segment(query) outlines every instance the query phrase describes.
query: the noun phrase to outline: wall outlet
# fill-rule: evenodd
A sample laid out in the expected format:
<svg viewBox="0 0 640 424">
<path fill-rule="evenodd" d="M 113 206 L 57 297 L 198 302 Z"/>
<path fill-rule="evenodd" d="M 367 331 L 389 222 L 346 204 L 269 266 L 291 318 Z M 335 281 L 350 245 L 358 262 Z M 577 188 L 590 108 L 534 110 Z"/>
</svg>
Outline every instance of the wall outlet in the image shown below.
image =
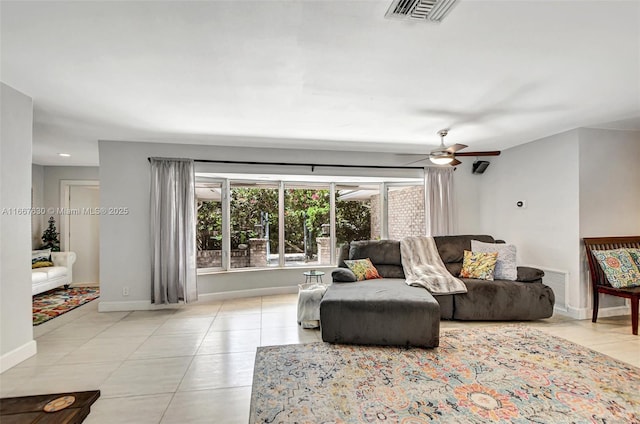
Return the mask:
<svg viewBox="0 0 640 424">
<path fill-rule="evenodd" d="M 523 208 L 521 209 L 527 208 L 527 204 L 526 200 L 520 200 L 516 202 L 516 207 L 519 208 Z"/>
<path fill-rule="evenodd" d="M 123 287 L 122 291 L 122 295 L 124 296 L 128 296 L 129 294 L 129 287 L 125 286 L 126 287 Z"/>
</svg>

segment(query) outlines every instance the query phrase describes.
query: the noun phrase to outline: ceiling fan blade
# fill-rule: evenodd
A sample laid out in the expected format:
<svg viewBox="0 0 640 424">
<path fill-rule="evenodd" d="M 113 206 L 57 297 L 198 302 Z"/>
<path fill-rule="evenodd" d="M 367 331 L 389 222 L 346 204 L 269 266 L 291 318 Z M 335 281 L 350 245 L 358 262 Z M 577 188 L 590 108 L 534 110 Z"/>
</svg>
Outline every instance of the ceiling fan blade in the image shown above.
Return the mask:
<svg viewBox="0 0 640 424">
<path fill-rule="evenodd" d="M 447 149 L 446 147 L 446 151 L 453 153 L 468 147 L 467 145 L 461 144 L 458 143 L 448 147 Z"/>
<path fill-rule="evenodd" d="M 470 152 L 456 153 L 456 156 L 499 156 L 501 153 L 501 151 L 484 151 L 482 152 Z"/>
<path fill-rule="evenodd" d="M 453 161 L 448 165 L 452 166 L 456 166 L 462 163 L 463 162 L 456 160 L 458 159 L 453 159 Z"/>
<path fill-rule="evenodd" d="M 429 160 L 429 158 L 428 156 L 421 159 L 416 160 L 405 164 L 403 165 L 406 166 L 412 165 L 414 164 L 428 160 Z"/>
</svg>

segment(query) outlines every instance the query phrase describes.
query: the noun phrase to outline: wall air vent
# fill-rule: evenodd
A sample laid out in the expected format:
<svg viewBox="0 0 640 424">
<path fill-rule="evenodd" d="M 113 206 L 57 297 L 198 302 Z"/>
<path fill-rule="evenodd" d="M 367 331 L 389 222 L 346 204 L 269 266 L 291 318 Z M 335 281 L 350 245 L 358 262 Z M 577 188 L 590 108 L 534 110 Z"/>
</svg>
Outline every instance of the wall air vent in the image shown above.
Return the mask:
<svg viewBox="0 0 640 424">
<path fill-rule="evenodd" d="M 394 0 L 385 15 L 386 18 L 409 19 L 428 21 L 441 22 L 458 0 Z"/>
</svg>

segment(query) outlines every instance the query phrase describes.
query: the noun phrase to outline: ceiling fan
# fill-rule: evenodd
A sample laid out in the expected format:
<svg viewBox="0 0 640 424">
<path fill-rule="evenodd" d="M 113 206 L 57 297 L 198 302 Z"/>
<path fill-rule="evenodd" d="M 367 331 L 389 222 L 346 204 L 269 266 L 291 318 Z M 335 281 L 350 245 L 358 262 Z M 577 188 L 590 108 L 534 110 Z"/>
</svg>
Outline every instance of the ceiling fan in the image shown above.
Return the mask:
<svg viewBox="0 0 640 424">
<path fill-rule="evenodd" d="M 440 146 L 429 153 L 429 158 L 432 163 L 440 165 L 447 165 L 456 166 L 462 163 L 456 159 L 456 156 L 499 156 L 501 152 L 497 151 L 470 152 L 458 153 L 457 152 L 468 147 L 467 145 L 461 144 L 455 144 L 447 147 L 444 143 L 444 138 L 448 133 L 448 129 L 443 129 L 438 132 L 441 138 L 441 142 Z"/>
</svg>

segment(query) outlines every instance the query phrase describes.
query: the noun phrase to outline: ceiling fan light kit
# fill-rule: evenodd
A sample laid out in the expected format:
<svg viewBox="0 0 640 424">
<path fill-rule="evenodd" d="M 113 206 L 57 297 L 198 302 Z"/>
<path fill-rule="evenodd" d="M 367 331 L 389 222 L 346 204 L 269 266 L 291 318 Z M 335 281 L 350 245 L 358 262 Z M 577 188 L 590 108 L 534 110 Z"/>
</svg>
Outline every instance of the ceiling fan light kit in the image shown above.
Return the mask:
<svg viewBox="0 0 640 424">
<path fill-rule="evenodd" d="M 444 143 L 444 138 L 448 133 L 448 129 L 444 129 L 437 132 L 441 138 L 441 142 L 440 146 L 429 153 L 429 160 L 436 165 L 445 165 L 456 166 L 462 163 L 456 159 L 456 156 L 496 156 L 500 155 L 500 151 L 482 152 L 476 152 L 456 153 L 459 151 L 468 147 L 467 145 L 457 143 L 447 147 Z M 487 163 L 482 165 L 482 169 L 478 173 L 484 172 L 489 162 L 481 161 Z M 476 173 L 474 168 L 472 172 Z"/>
<path fill-rule="evenodd" d="M 454 159 L 453 155 L 449 154 L 445 154 L 447 155 L 436 156 L 438 155 L 430 155 L 429 160 L 433 163 L 439 165 L 446 165 L 451 163 Z"/>
<path fill-rule="evenodd" d="M 455 151 L 450 146 L 449 148 L 445 147 L 444 142 L 444 138 L 448 133 L 448 129 L 443 129 L 438 132 L 441 138 L 441 142 L 440 147 L 431 151 L 429 155 L 429 158 L 432 163 L 439 165 L 446 165 L 452 163 L 454 159 L 454 155 Z M 456 150 L 458 150 L 457 145 L 452 147 L 456 147 Z"/>
<path fill-rule="evenodd" d="M 431 162 L 438 165 L 445 165 L 450 164 L 453 160 L 453 158 L 448 158 L 444 157 L 442 158 L 430 158 Z"/>
</svg>

